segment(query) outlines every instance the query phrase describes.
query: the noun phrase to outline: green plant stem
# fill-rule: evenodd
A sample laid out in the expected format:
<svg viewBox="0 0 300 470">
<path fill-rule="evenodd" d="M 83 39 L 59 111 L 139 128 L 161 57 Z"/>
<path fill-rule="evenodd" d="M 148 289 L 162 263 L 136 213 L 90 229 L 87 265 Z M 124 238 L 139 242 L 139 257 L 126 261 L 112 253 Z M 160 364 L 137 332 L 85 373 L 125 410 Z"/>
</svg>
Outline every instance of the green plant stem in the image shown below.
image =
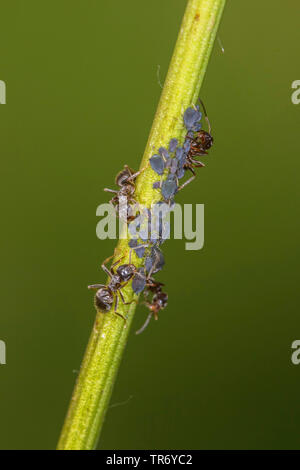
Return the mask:
<svg viewBox="0 0 300 470">
<path fill-rule="evenodd" d="M 147 164 L 149 159 L 160 146 L 167 146 L 171 138 L 183 139 L 184 133 L 182 115 L 187 107 L 196 102 L 205 73 L 219 23 L 226 0 L 189 0 L 187 6 L 174 52 L 143 158 L 141 164 L 141 168 L 148 166 L 137 179 L 135 198 L 137 202 L 148 207 L 161 198 L 160 192 L 153 189 L 153 182 L 157 180 L 157 176 Z M 104 314 L 98 312 L 85 354 L 58 445 L 58 449 L 91 449 L 95 447 L 101 430 L 119 365 L 124 349 L 136 306 L 135 302 L 129 306 L 121 303 L 118 311 L 127 317 L 127 327 L 124 329 L 124 321 L 112 313 Z M 129 259 L 128 239 L 121 239 L 118 244 L 116 259 L 123 257 L 122 264 Z M 135 297 L 130 284 L 123 290 L 127 303 Z M 138 267 L 142 262 L 133 254 L 133 261 Z"/>
</svg>

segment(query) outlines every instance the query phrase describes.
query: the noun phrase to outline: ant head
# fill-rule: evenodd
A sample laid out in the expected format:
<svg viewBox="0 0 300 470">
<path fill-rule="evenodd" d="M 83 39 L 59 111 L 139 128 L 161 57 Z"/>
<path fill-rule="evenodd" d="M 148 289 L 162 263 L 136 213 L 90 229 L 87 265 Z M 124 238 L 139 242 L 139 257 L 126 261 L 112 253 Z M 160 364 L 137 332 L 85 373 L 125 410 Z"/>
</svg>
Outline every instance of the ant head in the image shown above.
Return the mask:
<svg viewBox="0 0 300 470">
<path fill-rule="evenodd" d="M 210 149 L 213 143 L 213 138 L 209 132 L 202 130 L 198 132 L 198 139 L 200 140 L 204 150 L 206 150 Z"/>
</svg>

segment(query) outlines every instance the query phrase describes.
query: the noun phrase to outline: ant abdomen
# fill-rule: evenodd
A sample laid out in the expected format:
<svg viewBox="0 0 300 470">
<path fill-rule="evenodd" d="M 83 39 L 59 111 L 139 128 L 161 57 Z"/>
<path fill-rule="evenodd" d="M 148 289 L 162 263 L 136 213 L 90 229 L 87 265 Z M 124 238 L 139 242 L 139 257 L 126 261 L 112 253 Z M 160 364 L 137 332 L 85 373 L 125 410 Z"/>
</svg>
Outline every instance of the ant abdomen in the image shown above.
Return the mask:
<svg viewBox="0 0 300 470">
<path fill-rule="evenodd" d="M 135 172 L 128 169 L 130 168 L 125 168 L 125 169 L 120 171 L 117 175 L 115 179 L 115 183 L 120 187 L 121 187 L 128 182 L 128 178 Z"/>
<path fill-rule="evenodd" d="M 112 305 L 114 301 L 114 296 L 110 289 L 106 287 L 103 287 L 98 290 L 95 295 L 95 308 L 103 313 L 106 313 L 110 311 L 112 307 Z"/>
</svg>

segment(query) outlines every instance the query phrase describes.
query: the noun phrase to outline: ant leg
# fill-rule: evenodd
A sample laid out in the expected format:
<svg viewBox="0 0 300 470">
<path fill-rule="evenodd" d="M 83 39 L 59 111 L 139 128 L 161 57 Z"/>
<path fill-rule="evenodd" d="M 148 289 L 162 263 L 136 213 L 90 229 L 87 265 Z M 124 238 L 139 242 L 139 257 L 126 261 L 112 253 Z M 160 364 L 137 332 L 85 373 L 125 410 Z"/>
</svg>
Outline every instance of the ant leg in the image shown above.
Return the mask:
<svg viewBox="0 0 300 470">
<path fill-rule="evenodd" d="M 106 192 L 116 193 L 117 195 L 118 191 L 116 190 L 114 190 L 107 188 L 102 189 Z"/>
<path fill-rule="evenodd" d="M 109 270 L 108 269 L 105 265 L 107 264 L 109 260 L 113 258 L 114 255 L 111 256 L 105 259 L 101 265 L 101 267 L 108 276 L 109 274 L 109 277 L 112 277 L 113 273 Z"/>
<path fill-rule="evenodd" d="M 155 264 L 154 262 L 150 270 L 149 275 L 148 277 L 151 278 L 151 277 L 156 265 Z"/>
<path fill-rule="evenodd" d="M 204 167 L 205 165 L 204 163 L 200 161 L 193 158 L 194 159 L 191 159 L 192 164 L 196 166 L 197 167 Z M 198 154 L 196 155 L 195 156 L 195 157 L 199 156 L 203 155 L 202 156 L 205 154 Z M 207 155 L 207 152 L 206 153 Z"/>
<path fill-rule="evenodd" d="M 115 255 L 115 251 L 114 254 L 109 257 L 105 259 L 101 265 L 101 267 L 111 278 L 114 273 L 113 267 L 114 268 L 123 258 L 123 257 L 118 260 L 117 262 L 113 263 L 110 270 L 105 266 L 111 258 L 112 259 Z"/>
<path fill-rule="evenodd" d="M 152 316 L 152 312 L 151 312 L 146 319 L 145 323 L 143 325 L 140 329 L 136 331 L 136 335 L 141 334 L 147 327 L 150 321 Z"/>
<path fill-rule="evenodd" d="M 178 192 L 179 191 L 189 184 L 190 183 L 195 179 L 196 175 L 194 175 L 190 178 L 183 184 L 178 188 Z"/>
<path fill-rule="evenodd" d="M 122 292 L 121 291 L 120 289 L 118 292 L 120 296 L 123 303 L 124 304 L 125 304 L 125 300 Z"/>
<path fill-rule="evenodd" d="M 133 302 L 137 303 L 139 302 L 135 299 L 134 299 L 129 302 L 125 302 L 125 299 L 123 294 L 121 290 L 118 291 L 119 294 L 123 304 L 125 305 L 129 305 L 133 303 Z"/>
<path fill-rule="evenodd" d="M 132 174 L 131 175 L 128 179 L 128 181 L 134 179 L 138 176 L 144 171 L 146 170 L 149 165 L 149 162 L 147 165 L 140 170 Z M 129 171 L 131 172 L 129 168 L 128 166 Z M 127 166 L 126 164 L 125 166 Z"/>
<path fill-rule="evenodd" d="M 117 295 L 116 298 L 115 303 L 114 314 L 116 314 L 117 315 L 124 320 L 125 323 L 124 328 L 126 328 L 127 324 L 126 326 L 127 321 L 125 317 L 121 314 L 116 311 L 118 306 L 118 299 L 119 299 Z"/>
<path fill-rule="evenodd" d="M 130 249 L 129 256 L 129 264 L 131 264 L 132 252 L 133 251 L 134 251 L 141 248 L 146 248 L 150 246 L 149 244 L 142 244 L 135 247 L 133 247 Z M 140 274 L 136 269 L 135 275 L 136 274 Z"/>
<path fill-rule="evenodd" d="M 187 168 L 192 172 L 193 176 L 190 178 L 178 188 L 178 192 L 179 191 L 182 189 L 195 179 L 196 175 L 194 170 L 191 168 Z"/>
<path fill-rule="evenodd" d="M 90 289 L 95 289 L 97 290 L 102 287 L 106 287 L 105 285 L 101 284 L 95 284 L 87 286 L 89 290 Z"/>
<path fill-rule="evenodd" d="M 149 278 L 147 281 L 147 286 L 152 287 L 160 287 L 165 286 L 165 284 L 160 282 L 155 281 L 153 278 Z"/>
<path fill-rule="evenodd" d="M 139 302 L 135 299 L 134 299 L 129 302 L 124 302 L 124 305 L 129 305 L 133 303 L 134 301 L 137 305 L 138 303 Z"/>
<path fill-rule="evenodd" d="M 120 263 L 120 262 L 124 257 L 123 255 L 120 259 L 111 265 L 111 270 L 114 275 L 114 271 L 113 268 Z"/>
<path fill-rule="evenodd" d="M 147 299 L 148 299 L 150 293 L 148 289 L 146 288 L 144 291 L 144 297 L 145 301 L 142 302 L 143 305 L 147 305 L 148 307 L 149 303 L 148 301 L 147 303 Z"/>
</svg>

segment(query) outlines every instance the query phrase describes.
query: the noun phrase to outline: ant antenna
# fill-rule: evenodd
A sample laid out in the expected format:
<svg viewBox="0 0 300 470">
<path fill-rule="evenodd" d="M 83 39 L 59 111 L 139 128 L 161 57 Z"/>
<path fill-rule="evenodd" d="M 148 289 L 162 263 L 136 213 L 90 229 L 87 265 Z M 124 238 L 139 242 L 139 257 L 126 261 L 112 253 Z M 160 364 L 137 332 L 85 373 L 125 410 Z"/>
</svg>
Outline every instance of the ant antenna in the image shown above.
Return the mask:
<svg viewBox="0 0 300 470">
<path fill-rule="evenodd" d="M 148 316 L 145 322 L 142 327 L 138 330 L 136 331 L 136 335 L 141 334 L 147 327 L 150 321 L 152 316 L 152 311 Z"/>
<path fill-rule="evenodd" d="M 202 106 L 204 112 L 205 118 L 207 122 L 209 130 L 209 134 L 211 134 L 211 127 L 210 122 L 208 118 L 206 109 L 202 100 L 199 97 L 199 100 Z"/>
</svg>

